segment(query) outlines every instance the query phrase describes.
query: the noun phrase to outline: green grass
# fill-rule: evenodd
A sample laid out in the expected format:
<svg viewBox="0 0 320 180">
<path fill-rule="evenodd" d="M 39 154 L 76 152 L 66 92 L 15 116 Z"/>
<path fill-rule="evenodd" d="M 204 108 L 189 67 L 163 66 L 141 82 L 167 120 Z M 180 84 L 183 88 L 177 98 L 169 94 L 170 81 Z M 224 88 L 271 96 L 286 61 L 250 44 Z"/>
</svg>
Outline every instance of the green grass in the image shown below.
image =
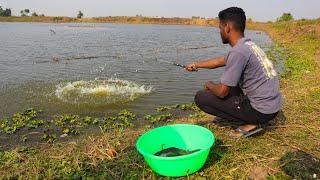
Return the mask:
<svg viewBox="0 0 320 180">
<path fill-rule="evenodd" d="M 154 174 L 135 149 L 134 143 L 140 135 L 148 130 L 163 124 L 180 123 L 188 123 L 201 124 L 215 133 L 217 140 L 209 155 L 207 162 L 199 172 L 188 177 L 183 177 L 178 179 L 242 179 L 262 177 L 269 179 L 306 179 L 315 174 L 320 177 L 319 170 L 311 167 L 317 167 L 317 162 L 312 166 L 302 163 L 296 159 L 300 157 L 301 153 L 307 162 L 314 163 L 311 159 L 319 159 L 320 155 L 320 128 L 320 105 L 319 101 L 320 93 L 320 81 L 319 68 L 316 59 L 320 43 L 320 36 L 317 30 L 319 28 L 320 20 L 303 20 L 285 22 L 261 24 L 249 24 L 250 28 L 266 31 L 273 39 L 279 48 L 284 52 L 286 70 L 281 77 L 281 88 L 284 98 L 283 110 L 266 132 L 260 136 L 248 139 L 233 140 L 227 135 L 233 130 L 228 126 L 213 124 L 211 116 L 196 118 L 185 117 L 181 118 L 172 118 L 169 122 L 158 116 L 150 117 L 150 122 L 141 127 L 132 127 L 103 131 L 94 136 L 80 136 L 76 139 L 68 142 L 59 142 L 51 144 L 44 143 L 34 147 L 21 147 L 0 152 L 0 178 L 25 179 L 34 179 L 39 178 L 58 179 L 62 178 L 69 179 L 87 178 L 116 179 L 169 179 Z M 112 122 L 129 125 L 131 121 L 126 121 L 126 118 L 135 119 L 129 111 L 117 115 L 121 118 L 111 118 Z M 174 105 L 157 108 L 158 113 L 166 113 L 181 106 Z M 192 109 L 193 105 L 183 105 L 184 109 Z"/>
</svg>

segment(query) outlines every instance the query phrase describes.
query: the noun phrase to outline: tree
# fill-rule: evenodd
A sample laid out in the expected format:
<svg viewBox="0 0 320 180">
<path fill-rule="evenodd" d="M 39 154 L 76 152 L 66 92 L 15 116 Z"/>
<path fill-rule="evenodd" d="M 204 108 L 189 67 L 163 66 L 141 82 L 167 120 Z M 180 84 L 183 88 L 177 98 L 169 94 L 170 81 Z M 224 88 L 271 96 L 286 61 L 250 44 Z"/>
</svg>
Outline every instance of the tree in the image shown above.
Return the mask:
<svg viewBox="0 0 320 180">
<path fill-rule="evenodd" d="M 283 13 L 283 14 L 279 19 L 278 17 L 278 21 L 289 21 L 294 19 L 291 13 Z"/>
<path fill-rule="evenodd" d="M 77 18 L 81 19 L 83 16 L 83 14 L 80 10 L 77 15 Z"/>
<path fill-rule="evenodd" d="M 25 9 L 20 11 L 22 17 L 23 16 L 29 16 L 27 15 L 31 12 L 30 11 L 29 9 Z"/>
<path fill-rule="evenodd" d="M 0 16 L 11 16 L 11 9 L 5 8 L 7 9 L 3 9 L 0 5 Z"/>
<path fill-rule="evenodd" d="M 10 9 L 6 9 L 4 15 L 5 16 L 11 16 L 11 9 L 9 8 Z"/>
<path fill-rule="evenodd" d="M 26 14 L 27 16 L 30 12 L 30 10 L 29 9 L 25 9 L 24 11 Z"/>
<path fill-rule="evenodd" d="M 31 16 L 37 16 L 39 15 L 35 12 L 33 12 Z"/>
</svg>

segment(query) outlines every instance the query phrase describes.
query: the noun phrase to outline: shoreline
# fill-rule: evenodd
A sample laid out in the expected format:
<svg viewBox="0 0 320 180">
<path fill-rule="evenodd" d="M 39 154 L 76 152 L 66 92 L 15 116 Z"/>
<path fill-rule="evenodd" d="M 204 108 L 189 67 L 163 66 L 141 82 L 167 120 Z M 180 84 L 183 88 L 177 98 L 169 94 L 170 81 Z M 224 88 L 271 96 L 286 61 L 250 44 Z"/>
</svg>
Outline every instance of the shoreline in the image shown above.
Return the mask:
<svg viewBox="0 0 320 180">
<path fill-rule="evenodd" d="M 22 22 L 45 23 L 104 23 L 127 24 L 148 24 L 171 25 L 185 25 L 208 26 L 217 26 L 217 19 L 201 19 L 181 18 L 167 18 L 139 17 L 121 16 L 103 17 L 81 18 L 82 19 L 67 17 L 53 17 L 45 16 L 41 17 L 41 16 L 34 17 L 30 16 L 23 17 L 15 16 L 10 17 L 0 17 L 0 22 Z"/>
</svg>

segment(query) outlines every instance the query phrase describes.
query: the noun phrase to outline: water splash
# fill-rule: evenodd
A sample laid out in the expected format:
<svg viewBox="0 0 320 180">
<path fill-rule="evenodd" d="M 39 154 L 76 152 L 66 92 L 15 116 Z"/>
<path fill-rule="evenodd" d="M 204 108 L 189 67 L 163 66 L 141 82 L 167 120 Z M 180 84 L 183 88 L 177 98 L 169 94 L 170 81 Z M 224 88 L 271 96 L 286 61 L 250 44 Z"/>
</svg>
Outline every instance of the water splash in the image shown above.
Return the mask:
<svg viewBox="0 0 320 180">
<path fill-rule="evenodd" d="M 141 96 L 151 93 L 152 87 L 145 86 L 143 85 L 139 85 L 133 82 L 122 80 L 116 79 L 100 80 L 96 79 L 91 81 L 78 81 L 58 84 L 56 89 L 55 94 L 58 98 L 64 102 L 79 104 L 90 104 L 105 105 L 109 104 L 122 103 L 132 101 Z"/>
</svg>

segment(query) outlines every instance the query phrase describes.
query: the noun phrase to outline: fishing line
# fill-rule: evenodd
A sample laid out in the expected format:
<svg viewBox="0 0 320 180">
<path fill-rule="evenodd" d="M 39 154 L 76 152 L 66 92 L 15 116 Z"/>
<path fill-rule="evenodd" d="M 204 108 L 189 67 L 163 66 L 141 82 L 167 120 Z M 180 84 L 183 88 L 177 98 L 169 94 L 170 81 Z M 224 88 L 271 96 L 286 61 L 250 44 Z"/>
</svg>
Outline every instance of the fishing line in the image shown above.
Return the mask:
<svg viewBox="0 0 320 180">
<path fill-rule="evenodd" d="M 183 68 L 186 68 L 186 66 L 182 64 L 177 63 L 168 61 L 161 59 L 155 58 L 156 61 L 169 64 Z"/>
<path fill-rule="evenodd" d="M 159 49 L 157 49 L 154 51 L 155 57 L 156 58 L 150 58 L 152 59 L 159 62 L 169 64 L 183 68 L 187 68 L 186 67 L 185 65 L 174 62 L 168 61 L 163 59 L 159 59 L 157 56 Z M 144 58 L 143 54 L 139 53 L 140 56 L 144 59 Z"/>
</svg>

